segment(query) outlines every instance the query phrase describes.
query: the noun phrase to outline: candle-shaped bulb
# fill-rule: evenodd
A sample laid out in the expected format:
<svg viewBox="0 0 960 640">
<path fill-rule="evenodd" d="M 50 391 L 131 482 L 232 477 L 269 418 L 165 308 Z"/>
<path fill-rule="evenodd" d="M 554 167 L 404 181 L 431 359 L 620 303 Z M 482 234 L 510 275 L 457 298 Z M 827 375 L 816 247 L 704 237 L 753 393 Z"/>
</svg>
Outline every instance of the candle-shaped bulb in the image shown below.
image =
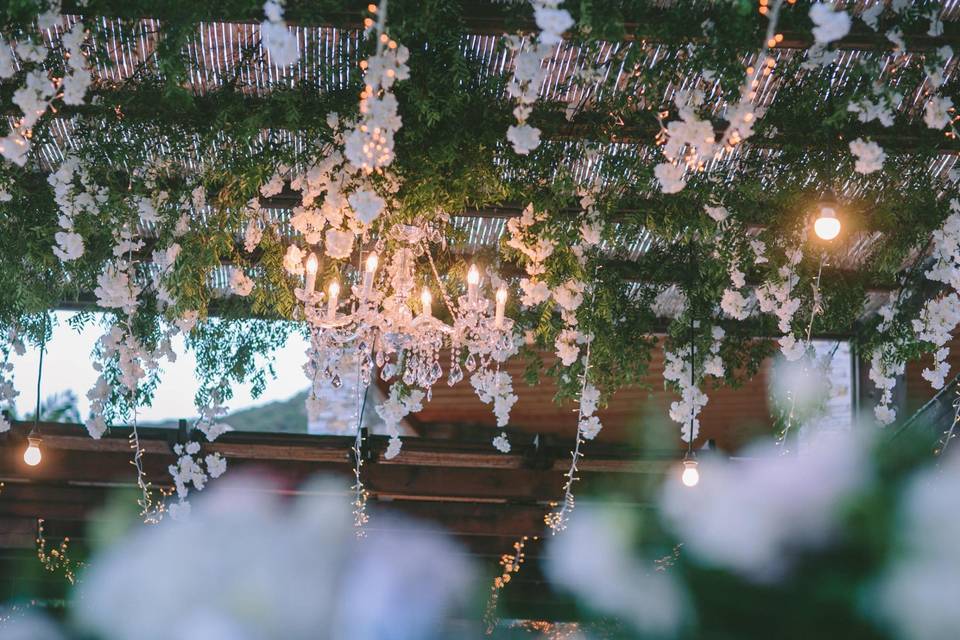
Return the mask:
<svg viewBox="0 0 960 640">
<path fill-rule="evenodd" d="M 467 274 L 468 294 L 468 303 L 473 304 L 477 303 L 478 291 L 478 287 L 480 280 L 480 274 L 478 269 L 475 264 L 471 264 Z"/>
<path fill-rule="evenodd" d="M 311 252 L 306 261 L 304 291 L 311 294 L 315 289 L 316 279 L 319 264 L 316 254 Z"/>
<path fill-rule="evenodd" d="M 361 302 L 366 301 L 372 288 L 374 275 L 378 265 L 378 258 L 377 253 L 373 252 L 368 255 L 365 264 L 365 270 L 362 278 L 361 297 Z"/>
<path fill-rule="evenodd" d="M 422 312 L 425 317 L 430 317 L 432 314 L 432 294 L 428 287 L 424 286 L 421 292 L 420 298 L 422 305 Z"/>
<path fill-rule="evenodd" d="M 332 280 L 328 286 L 328 305 L 327 314 L 329 319 L 331 320 L 335 319 L 338 302 L 338 298 L 340 291 L 340 283 L 336 280 Z"/>
<path fill-rule="evenodd" d="M 506 302 L 508 295 L 506 287 L 501 285 L 498 289 L 495 295 L 496 302 L 495 319 L 495 327 L 500 328 L 503 323 Z"/>
</svg>

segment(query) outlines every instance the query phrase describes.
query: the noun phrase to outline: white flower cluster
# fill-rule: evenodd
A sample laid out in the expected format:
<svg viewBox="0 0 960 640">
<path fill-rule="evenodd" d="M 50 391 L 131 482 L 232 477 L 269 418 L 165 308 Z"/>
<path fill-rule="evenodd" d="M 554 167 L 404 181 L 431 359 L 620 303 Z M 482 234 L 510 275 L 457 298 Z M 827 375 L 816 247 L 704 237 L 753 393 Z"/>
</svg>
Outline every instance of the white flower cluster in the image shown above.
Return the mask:
<svg viewBox="0 0 960 640">
<path fill-rule="evenodd" d="M 526 123 L 547 73 L 544 63 L 555 51 L 564 33 L 575 23 L 567 10 L 559 8 L 564 0 L 531 0 L 535 19 L 540 32 L 537 42 L 530 37 L 510 36 L 507 41 L 509 50 L 514 54 L 514 71 L 507 89 L 508 95 L 518 103 L 513 112 L 518 124 L 508 127 L 507 138 L 516 153 L 526 155 L 539 146 L 541 130 Z"/>
<path fill-rule="evenodd" d="M 378 27 L 377 34 L 377 52 L 360 65 L 364 70 L 365 87 L 361 95 L 360 108 L 360 119 L 346 135 L 344 150 L 345 156 L 354 167 L 365 174 L 381 170 L 393 162 L 395 133 L 402 127 L 402 120 L 398 112 L 398 102 L 391 90 L 395 82 L 409 78 L 409 68 L 406 64 L 409 58 L 409 52 L 407 48 L 386 37 Z"/>
<path fill-rule="evenodd" d="M 684 442 L 691 442 L 698 437 L 700 424 L 697 416 L 708 401 L 708 397 L 696 385 L 706 374 L 721 378 L 726 372 L 719 353 L 725 333 L 721 327 L 715 326 L 711 329 L 712 341 L 710 349 L 703 362 L 702 371 L 693 379 L 691 368 L 691 348 L 688 344 L 677 352 L 665 351 L 664 379 L 675 386 L 681 394 L 680 400 L 671 403 L 669 414 L 671 419 L 681 425 L 681 437 Z"/>
<path fill-rule="evenodd" d="M 61 88 L 63 102 L 68 105 L 83 105 L 87 90 L 92 82 L 92 75 L 86 67 L 86 56 L 82 48 L 86 36 L 83 22 L 76 22 L 72 28 L 64 33 L 61 40 L 65 53 L 67 73 L 62 80 Z"/>
<path fill-rule="evenodd" d="M 207 401 L 204 405 L 199 407 L 199 417 L 194 427 L 204 434 L 207 440 L 212 442 L 224 433 L 233 431 L 232 427 L 221 420 L 228 414 L 228 408 L 223 404 L 224 390 L 227 386 L 227 381 L 222 381 L 219 385 L 209 392 Z"/>
<path fill-rule="evenodd" d="M 892 423 L 896 418 L 896 410 L 892 407 L 893 399 L 892 393 L 898 376 L 903 374 L 906 363 L 896 356 L 894 344 L 884 343 L 871 354 L 871 362 L 868 377 L 882 394 L 873 410 L 877 420 L 882 426 Z M 883 333 L 889 330 L 894 316 L 894 305 L 892 301 L 881 307 L 878 311 L 881 321 L 877 328 L 878 333 Z"/>
<path fill-rule="evenodd" d="M 903 99 L 903 94 L 895 91 L 884 85 L 877 84 L 873 85 L 874 100 L 866 97 L 851 101 L 848 105 L 848 111 L 857 114 L 859 122 L 868 123 L 877 119 L 883 127 L 889 127 L 893 125 L 896 108 Z"/>
<path fill-rule="evenodd" d="M 598 389 L 586 381 L 581 390 L 579 408 L 579 418 L 578 429 L 581 437 L 587 440 L 592 440 L 598 435 L 602 428 L 599 417 L 595 415 L 600 399 L 600 393 Z"/>
<path fill-rule="evenodd" d="M 204 458 L 200 458 L 201 444 L 192 440 L 185 445 L 177 443 L 173 448 L 177 459 L 175 463 L 168 466 L 168 471 L 174 483 L 177 494 L 177 503 L 168 507 L 170 514 L 175 520 L 182 518 L 190 513 L 190 504 L 188 499 L 191 484 L 196 491 L 202 491 L 210 478 L 216 479 L 226 471 L 226 460 L 218 453 L 208 454 Z"/>
<path fill-rule="evenodd" d="M 111 375 L 106 366 L 111 360 L 116 362 L 118 381 L 131 398 L 135 398 L 139 382 L 147 375 L 147 371 L 155 371 L 159 366 L 159 356 L 166 356 L 171 362 L 176 358 L 170 347 L 169 332 L 161 339 L 156 352 L 150 352 L 121 324 L 115 323 L 98 339 L 96 357 L 93 366 L 99 375 L 93 387 L 86 394 L 90 404 L 90 417 L 84 422 L 88 432 L 93 439 L 99 439 L 107 429 L 105 415 L 113 390 L 110 383 Z"/>
<path fill-rule="evenodd" d="M 925 104 L 924 121 L 929 128 L 936 129 L 942 129 L 949 125 L 953 120 L 954 105 L 950 97 L 934 96 Z"/>
<path fill-rule="evenodd" d="M 678 319 L 685 311 L 688 303 L 686 294 L 675 284 L 666 288 L 658 293 L 651 305 L 651 310 L 657 318 L 663 318 Z"/>
<path fill-rule="evenodd" d="M 31 145 L 30 138 L 32 128 L 45 113 L 60 89 L 62 100 L 69 105 L 79 105 L 83 103 L 86 92 L 91 82 L 90 72 L 85 68 L 86 58 L 81 46 L 86 36 L 83 22 L 78 22 L 62 36 L 66 73 L 62 78 L 51 80 L 44 69 L 39 66 L 47 57 L 48 51 L 46 47 L 27 40 L 16 41 L 14 47 L 23 67 L 27 69 L 23 85 L 14 90 L 13 101 L 24 115 L 13 123 L 9 133 L 0 139 L 0 156 L 20 166 L 25 166 Z M 10 51 L 10 43 L 0 35 L 0 79 L 11 79 L 17 71 L 15 60 Z M 59 25 L 61 21 L 58 3 L 56 7 L 38 17 L 38 26 L 41 30 Z"/>
<path fill-rule="evenodd" d="M 97 279 L 97 286 L 94 291 L 97 298 L 97 305 L 106 308 L 115 308 L 120 309 L 129 315 L 135 312 L 138 304 L 137 297 L 142 289 L 131 276 L 129 263 L 121 260 L 116 263 L 106 263 Z"/>
<path fill-rule="evenodd" d="M 375 190 L 365 173 L 356 171 L 339 150 L 333 149 L 317 163 L 291 178 L 291 189 L 301 192 L 302 203 L 294 208 L 290 223 L 294 229 L 303 235 L 306 242 L 311 245 L 323 243 L 326 254 L 333 259 L 346 259 L 351 255 L 355 238 L 364 233 L 369 227 L 386 209 L 387 203 Z M 284 268 L 293 275 L 303 275 L 303 260 L 306 256 L 299 248 L 290 245 L 284 259 Z M 281 167 L 275 178 L 261 187 L 261 194 L 266 197 L 277 193 L 283 188 L 285 168 Z M 339 117 L 331 112 L 326 119 L 334 134 L 335 143 L 338 147 L 344 140 Z M 399 188 L 399 183 L 393 174 L 384 172 L 382 184 L 388 192 L 395 193 Z"/>
<path fill-rule="evenodd" d="M 242 268 L 237 267 L 233 267 L 230 272 L 230 278 L 229 283 L 230 291 L 234 294 L 243 297 L 249 296 L 254 287 L 254 283 L 252 279 L 246 275 Z"/>
<path fill-rule="evenodd" d="M 701 120 L 696 114 L 695 108 L 703 103 L 703 93 L 699 91 L 693 92 L 678 92 L 674 99 L 680 119 L 672 121 L 662 128 L 660 136 L 666 139 L 661 149 L 667 161 L 656 165 L 654 172 L 663 193 L 675 193 L 680 191 L 686 186 L 685 167 L 696 170 L 702 167 L 705 161 L 715 154 L 716 139 L 712 123 L 707 120 Z"/>
<path fill-rule="evenodd" d="M 925 273 L 927 279 L 947 284 L 954 290 L 948 294 L 937 299 L 927 300 L 918 317 L 911 322 L 918 339 L 931 343 L 934 348 L 934 365 L 922 371 L 922 376 L 936 389 L 942 388 L 949 370 L 949 365 L 946 360 L 949 350 L 946 345 L 960 321 L 960 253 L 960 201 L 954 199 L 950 201 L 951 215 L 946 219 L 941 227 L 932 234 L 933 245 L 931 255 L 934 262 Z"/>
<path fill-rule="evenodd" d="M 816 2 L 811 7 L 808 14 L 815 26 L 812 31 L 816 44 L 825 45 L 844 37 L 849 33 L 851 26 L 851 17 L 844 11 L 835 11 L 831 3 Z"/>
<path fill-rule="evenodd" d="M 486 404 L 493 403 L 493 410 L 496 417 L 498 427 L 505 427 L 509 421 L 509 411 L 519 398 L 513 392 L 512 379 L 508 373 L 503 371 L 487 369 L 481 369 L 472 375 L 470 381 L 480 400 Z"/>
<path fill-rule="evenodd" d="M 960 592 L 960 556 L 956 542 L 960 534 L 960 494 L 956 491 L 960 478 L 960 456 L 948 455 L 937 467 L 925 470 L 910 480 L 901 499 L 897 523 L 894 561 L 883 572 L 874 591 L 875 613 L 893 625 L 894 637 L 916 640 L 933 640 L 950 636 L 960 625 L 960 609 L 956 605 L 955 595 Z"/>
<path fill-rule="evenodd" d="M 14 385 L 14 365 L 9 360 L 12 351 L 21 356 L 25 354 L 25 347 L 14 326 L 8 330 L 6 339 L 0 346 L 0 350 L 3 354 L 3 361 L 0 365 L 0 404 L 5 404 L 12 409 L 14 401 L 19 394 Z M 9 431 L 11 425 L 6 416 L 0 413 L 0 433 Z"/>
<path fill-rule="evenodd" d="M 584 503 L 575 518 L 569 518 L 569 524 L 561 535 L 552 536 L 549 541 L 544 569 L 552 584 L 572 593 L 594 611 L 606 613 L 633 626 L 638 633 L 636 637 L 672 638 L 681 636 L 680 629 L 691 616 L 688 599 L 683 587 L 670 572 L 651 570 L 653 563 L 637 557 L 635 542 L 639 535 L 637 520 L 625 517 L 623 511 L 612 505 L 595 502 Z"/>
<path fill-rule="evenodd" d="M 286 23 L 283 18 L 284 14 L 284 8 L 282 0 L 267 0 L 263 6 L 265 18 L 260 27 L 262 44 L 266 49 L 273 64 L 279 67 L 286 67 L 297 62 L 301 56 L 296 35 L 288 29 Z"/>
<path fill-rule="evenodd" d="M 237 481 L 220 481 L 194 502 L 190 518 L 156 527 L 134 527 L 127 536 L 108 546 L 90 560 L 72 607 L 78 634 L 109 640 L 171 640 L 176 638 L 305 640 L 316 638 L 366 640 L 437 638 L 439 629 L 451 628 L 449 620 L 466 610 L 474 577 L 467 556 L 454 542 L 430 526 L 383 516 L 388 530 L 373 529 L 358 541 L 349 502 L 342 498 L 347 488 L 334 480 L 314 479 L 292 498 L 274 481 L 242 476 Z M 43 640 L 36 634 L 22 637 Z"/>
<path fill-rule="evenodd" d="M 855 171 L 862 174 L 869 174 L 881 169 L 886 158 L 885 152 L 876 142 L 866 141 L 861 138 L 857 138 L 849 143 L 849 147 L 852 154 L 856 157 L 855 166 Z"/>
<path fill-rule="evenodd" d="M 711 479 L 692 490 L 678 482 L 664 482 L 661 502 L 662 512 L 674 531 L 684 540 L 684 552 L 707 565 L 734 571 L 749 579 L 764 582 L 782 577 L 806 550 L 815 549 L 829 542 L 836 533 L 839 511 L 870 479 L 868 450 L 853 431 L 812 439 L 809 449 L 797 456 L 783 456 L 775 444 L 767 443 L 749 448 L 738 461 L 707 456 L 700 462 L 702 477 Z"/>
<path fill-rule="evenodd" d="M 54 254 L 63 262 L 74 260 L 82 256 L 84 252 L 84 244 L 82 236 L 75 229 L 76 216 L 83 214 L 92 215 L 98 213 L 100 208 L 107 200 L 107 190 L 95 184 L 77 156 L 69 153 L 55 171 L 48 176 L 47 180 L 54 192 L 54 198 L 60 211 L 59 222 L 60 230 L 55 235 L 56 245 L 53 249 Z"/>
<path fill-rule="evenodd" d="M 408 414 L 423 410 L 424 392 L 418 389 L 414 389 L 402 397 L 400 385 L 395 383 L 391 386 L 389 394 L 383 403 L 376 407 L 376 412 L 384 422 L 387 432 L 390 436 L 387 450 L 383 456 L 387 459 L 394 459 L 400 452 L 402 444 L 398 427 L 401 422 Z"/>
<path fill-rule="evenodd" d="M 521 279 L 519 285 L 522 291 L 521 304 L 525 307 L 532 307 L 547 301 L 551 294 L 548 284 L 537 277 L 546 272 L 545 260 L 553 254 L 556 242 L 544 234 L 536 234 L 533 229 L 534 225 L 543 222 L 547 217 L 544 212 L 536 212 L 532 204 L 527 205 L 521 215 L 507 221 L 507 231 L 509 235 L 506 242 L 507 246 L 515 249 L 522 254 L 527 277 Z"/>
<path fill-rule="evenodd" d="M 960 322 L 960 298 L 955 291 L 936 299 L 927 301 L 921 311 L 919 317 L 912 321 L 912 325 L 918 339 L 934 345 L 934 364 L 931 368 L 923 369 L 922 376 L 936 389 L 942 388 L 949 369 L 949 364 L 946 360 L 950 350 L 944 345 L 950 340 L 952 332 Z"/>
<path fill-rule="evenodd" d="M 800 299 L 791 297 L 793 289 L 799 281 L 796 269 L 802 258 L 802 237 L 801 244 L 796 248 L 786 252 L 787 262 L 778 269 L 778 279 L 765 282 L 756 290 L 757 301 L 761 312 L 766 313 L 773 313 L 778 319 L 778 329 L 785 334 L 779 341 L 781 350 L 787 360 L 792 361 L 798 360 L 804 353 L 805 347 L 802 341 L 798 341 L 791 332 L 793 319 L 800 305 Z"/>
</svg>

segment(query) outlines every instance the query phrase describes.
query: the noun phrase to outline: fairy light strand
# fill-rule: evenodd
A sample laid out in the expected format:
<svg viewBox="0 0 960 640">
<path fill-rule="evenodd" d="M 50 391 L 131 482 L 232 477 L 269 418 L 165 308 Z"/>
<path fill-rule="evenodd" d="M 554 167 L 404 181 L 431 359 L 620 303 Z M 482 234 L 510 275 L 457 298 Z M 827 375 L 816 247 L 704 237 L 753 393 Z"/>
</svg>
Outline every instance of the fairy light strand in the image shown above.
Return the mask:
<svg viewBox="0 0 960 640">
<path fill-rule="evenodd" d="M 36 540 L 37 556 L 44 569 L 51 573 L 63 572 L 65 579 L 72 585 L 77 584 L 76 572 L 86 565 L 82 562 L 74 560 L 69 557 L 69 537 L 64 537 L 58 546 L 48 551 L 48 542 L 45 535 L 43 518 L 37 518 L 37 533 Z"/>
</svg>

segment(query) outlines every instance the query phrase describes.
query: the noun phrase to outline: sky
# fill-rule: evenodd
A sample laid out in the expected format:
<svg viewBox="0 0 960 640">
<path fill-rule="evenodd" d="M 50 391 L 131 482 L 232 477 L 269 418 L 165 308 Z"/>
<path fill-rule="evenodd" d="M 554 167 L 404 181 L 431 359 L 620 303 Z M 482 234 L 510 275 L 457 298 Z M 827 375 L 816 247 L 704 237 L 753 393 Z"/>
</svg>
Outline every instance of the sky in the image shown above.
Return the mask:
<svg viewBox="0 0 960 640">
<path fill-rule="evenodd" d="M 88 323 L 79 334 L 66 323 L 72 312 L 55 312 L 56 323 L 44 357 L 40 396 L 44 399 L 57 392 L 72 390 L 76 393 L 81 415 L 85 419 L 90 411 L 86 393 L 95 384 L 98 374 L 93 368 L 91 355 L 96 341 L 102 333 L 101 327 L 95 322 Z M 195 417 L 197 412 L 192 400 L 199 386 L 194 375 L 195 360 L 190 352 L 185 352 L 183 340 L 178 336 L 174 341 L 173 348 L 177 355 L 177 361 L 171 364 L 164 361 L 161 380 L 152 406 L 141 408 L 137 415 L 140 422 L 148 422 Z M 276 353 L 275 367 L 278 379 L 269 381 L 263 394 L 256 401 L 251 397 L 249 384 L 236 387 L 228 408 L 233 411 L 278 400 L 285 400 L 308 387 L 302 369 L 306 344 L 301 336 L 295 334 L 290 336 L 285 347 Z M 35 408 L 39 350 L 29 345 L 23 357 L 13 356 L 15 389 L 20 392 L 16 402 L 18 414 L 23 416 Z"/>
</svg>

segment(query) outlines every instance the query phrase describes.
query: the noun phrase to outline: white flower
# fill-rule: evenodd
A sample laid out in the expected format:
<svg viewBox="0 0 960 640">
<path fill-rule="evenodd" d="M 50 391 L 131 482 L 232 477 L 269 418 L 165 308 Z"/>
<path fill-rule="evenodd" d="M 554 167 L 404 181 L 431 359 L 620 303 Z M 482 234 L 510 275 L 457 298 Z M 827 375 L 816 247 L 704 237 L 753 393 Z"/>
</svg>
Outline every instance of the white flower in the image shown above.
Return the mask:
<svg viewBox="0 0 960 640">
<path fill-rule="evenodd" d="M 781 337 L 778 341 L 781 351 L 787 361 L 795 361 L 800 359 L 806 351 L 805 343 L 797 340 L 793 334 L 788 334 Z"/>
<path fill-rule="evenodd" d="M 62 262 L 72 261 L 82 256 L 84 252 L 84 241 L 80 234 L 74 232 L 58 231 L 54 237 L 58 245 L 53 248 L 54 253 Z"/>
<path fill-rule="evenodd" d="M 878 404 L 874 408 L 875 419 L 882 425 L 887 425 L 893 423 L 896 418 L 896 411 L 892 407 Z"/>
<path fill-rule="evenodd" d="M 718 223 L 722 222 L 730 215 L 726 207 L 705 205 L 704 208 L 708 215 Z"/>
<path fill-rule="evenodd" d="M 599 244 L 602 238 L 603 224 L 599 221 L 595 220 L 593 221 L 585 221 L 581 223 L 580 228 L 581 237 L 586 245 L 591 246 Z"/>
<path fill-rule="evenodd" d="M 247 296 L 252 292 L 254 285 L 253 280 L 246 275 L 241 269 L 236 268 L 231 271 L 229 287 L 232 293 L 243 297 Z"/>
<path fill-rule="evenodd" d="M 328 256 L 334 259 L 345 259 L 350 257 L 352 250 L 354 238 L 354 234 L 350 231 L 345 231 L 331 228 L 326 231 L 325 238 L 325 251 Z"/>
<path fill-rule="evenodd" d="M 809 17 L 816 26 L 812 31 L 816 43 L 825 44 L 842 38 L 849 33 L 851 25 L 850 16 L 844 11 L 835 11 L 831 5 L 823 2 L 815 2 L 809 10 Z"/>
<path fill-rule="evenodd" d="M 326 638 L 360 640 L 429 638 L 449 624 L 445 619 L 466 604 L 472 577 L 466 554 L 442 534 L 425 524 L 413 524 L 382 513 L 376 520 L 389 530 L 370 529 L 362 540 L 357 540 L 349 502 L 342 499 L 347 487 L 330 479 L 305 485 L 300 496 L 288 501 L 276 484 L 263 478 L 235 478 L 220 482 L 205 495 L 193 501 L 190 518 L 166 522 L 162 526 L 134 528 L 128 538 L 116 541 L 92 557 L 70 608 L 81 635 L 111 640 L 166 640 L 192 638 L 227 640 Z"/>
<path fill-rule="evenodd" d="M 686 182 L 684 178 L 685 173 L 683 168 L 670 162 L 666 162 L 655 165 L 654 174 L 660 185 L 662 192 L 669 194 L 676 193 L 684 189 Z"/>
<path fill-rule="evenodd" d="M 397 457 L 401 451 L 402 447 L 402 441 L 398 434 L 393 434 L 388 441 L 388 446 L 384 453 L 384 458 L 387 460 L 391 460 Z"/>
<path fill-rule="evenodd" d="M 936 129 L 943 129 L 953 120 L 950 111 L 954 106 L 950 97 L 934 96 L 926 103 L 924 117 L 924 121 L 929 128 Z"/>
<path fill-rule="evenodd" d="M 574 21 L 568 11 L 547 6 L 546 3 L 534 2 L 534 17 L 537 25 L 541 32 L 539 38 L 542 43 L 551 45 L 560 43 L 562 40 L 562 35 L 574 25 Z"/>
<path fill-rule="evenodd" d="M 286 271 L 292 275 L 303 275 L 305 270 L 304 265 L 304 253 L 295 245 L 289 245 L 283 259 L 283 266 Z"/>
<path fill-rule="evenodd" d="M 960 478 L 960 459 L 955 455 L 947 455 L 940 464 L 926 469 L 910 480 L 900 500 L 899 513 L 891 531 L 896 537 L 893 547 L 896 551 L 871 595 L 871 601 L 875 602 L 873 613 L 893 626 L 894 637 L 916 640 L 937 640 L 955 635 L 960 622 L 960 609 L 956 605 L 956 594 L 960 592 L 960 554 L 957 549 L 957 540 L 960 535 L 960 495 L 956 491 Z"/>
<path fill-rule="evenodd" d="M 299 49 L 296 35 L 288 30 L 283 19 L 283 4 L 274 0 L 268 0 L 264 5 L 264 14 L 267 19 L 261 23 L 261 40 L 269 55 L 272 63 L 280 67 L 286 67 L 298 61 L 300 57 Z"/>
<path fill-rule="evenodd" d="M 561 361 L 564 366 L 570 366 L 576 361 L 579 355 L 580 349 L 577 343 L 580 335 L 577 331 L 569 329 L 564 329 L 559 334 L 555 341 L 556 352 Z"/>
<path fill-rule="evenodd" d="M 492 443 L 495 448 L 502 453 L 509 453 L 511 449 L 511 446 L 505 434 L 506 433 L 500 433 L 493 439 Z"/>
<path fill-rule="evenodd" d="M 575 311 L 583 302 L 583 294 L 585 287 L 585 283 L 575 280 L 568 280 L 552 290 L 552 294 L 557 304 L 563 309 L 570 311 Z"/>
<path fill-rule="evenodd" d="M 687 307 L 687 297 L 676 285 L 672 285 L 659 293 L 652 304 L 651 309 L 655 316 L 663 318 L 668 318 L 675 319 L 684 313 Z"/>
<path fill-rule="evenodd" d="M 510 410 L 519 397 L 513 393 L 512 380 L 509 373 L 502 370 L 496 371 L 488 369 L 481 369 L 471 376 L 471 383 L 480 400 L 487 404 L 493 403 L 498 428 L 508 425 Z"/>
<path fill-rule="evenodd" d="M 593 384 L 587 383 L 583 386 L 580 398 L 580 413 L 584 416 L 590 416 L 594 414 L 597 408 L 600 398 L 600 391 Z"/>
<path fill-rule="evenodd" d="M 205 457 L 205 461 L 207 472 L 211 478 L 218 478 L 226 471 L 226 460 L 218 453 L 213 454 L 209 454 Z"/>
<path fill-rule="evenodd" d="M 140 286 L 131 281 L 127 272 L 115 265 L 107 263 L 96 280 L 98 284 L 94 292 L 97 297 L 97 304 L 102 307 L 109 308 L 119 308 L 128 314 L 133 313 L 137 305 L 137 297 L 141 290 Z"/>
<path fill-rule="evenodd" d="M 544 569 L 551 583 L 575 594 L 578 599 L 594 610 L 612 615 L 632 625 L 642 637 L 674 638 L 689 615 L 685 594 L 671 573 L 653 570 L 653 562 L 637 558 L 638 520 L 611 506 L 578 501 L 576 517 L 571 517 L 563 534 L 550 537 Z"/>
<path fill-rule="evenodd" d="M 531 151 L 536 149 L 540 144 L 540 130 L 527 124 L 512 125 L 508 128 L 507 135 L 507 139 L 512 145 L 515 152 L 522 155 L 527 155 Z"/>
<path fill-rule="evenodd" d="M 550 289 L 546 282 L 534 280 L 526 278 L 522 278 L 519 283 L 522 292 L 521 301 L 521 305 L 525 307 L 535 306 L 549 299 L 550 295 Z"/>
<path fill-rule="evenodd" d="M 588 440 L 593 440 L 603 427 L 598 417 L 594 415 L 595 416 L 584 417 L 579 423 L 578 428 L 582 437 Z"/>
<path fill-rule="evenodd" d="M 378 217 L 385 207 L 385 201 L 373 192 L 368 190 L 359 190 L 349 196 L 348 201 L 357 219 L 364 224 L 369 225 Z"/>
<path fill-rule="evenodd" d="M 849 146 L 852 153 L 857 159 L 855 163 L 855 169 L 858 173 L 865 174 L 869 174 L 881 169 L 887 155 L 877 143 L 865 141 L 859 138 L 850 142 Z"/>
<path fill-rule="evenodd" d="M 252 216 L 249 220 L 246 227 L 244 235 L 244 248 L 246 252 L 251 253 L 255 250 L 262 240 L 263 234 L 263 230 L 259 223 L 259 216 Z"/>
<path fill-rule="evenodd" d="M 720 457 L 705 457 L 700 463 L 702 477 L 711 479 L 692 490 L 671 478 L 665 483 L 661 504 L 665 518 L 684 542 L 684 551 L 704 564 L 735 571 L 751 579 L 762 581 L 779 578 L 790 568 L 796 554 L 820 547 L 831 539 L 837 527 L 838 510 L 869 480 L 868 446 L 851 432 L 813 440 L 808 451 L 796 456 L 783 456 L 776 445 L 767 443 L 749 448 L 736 463 Z"/>
</svg>

